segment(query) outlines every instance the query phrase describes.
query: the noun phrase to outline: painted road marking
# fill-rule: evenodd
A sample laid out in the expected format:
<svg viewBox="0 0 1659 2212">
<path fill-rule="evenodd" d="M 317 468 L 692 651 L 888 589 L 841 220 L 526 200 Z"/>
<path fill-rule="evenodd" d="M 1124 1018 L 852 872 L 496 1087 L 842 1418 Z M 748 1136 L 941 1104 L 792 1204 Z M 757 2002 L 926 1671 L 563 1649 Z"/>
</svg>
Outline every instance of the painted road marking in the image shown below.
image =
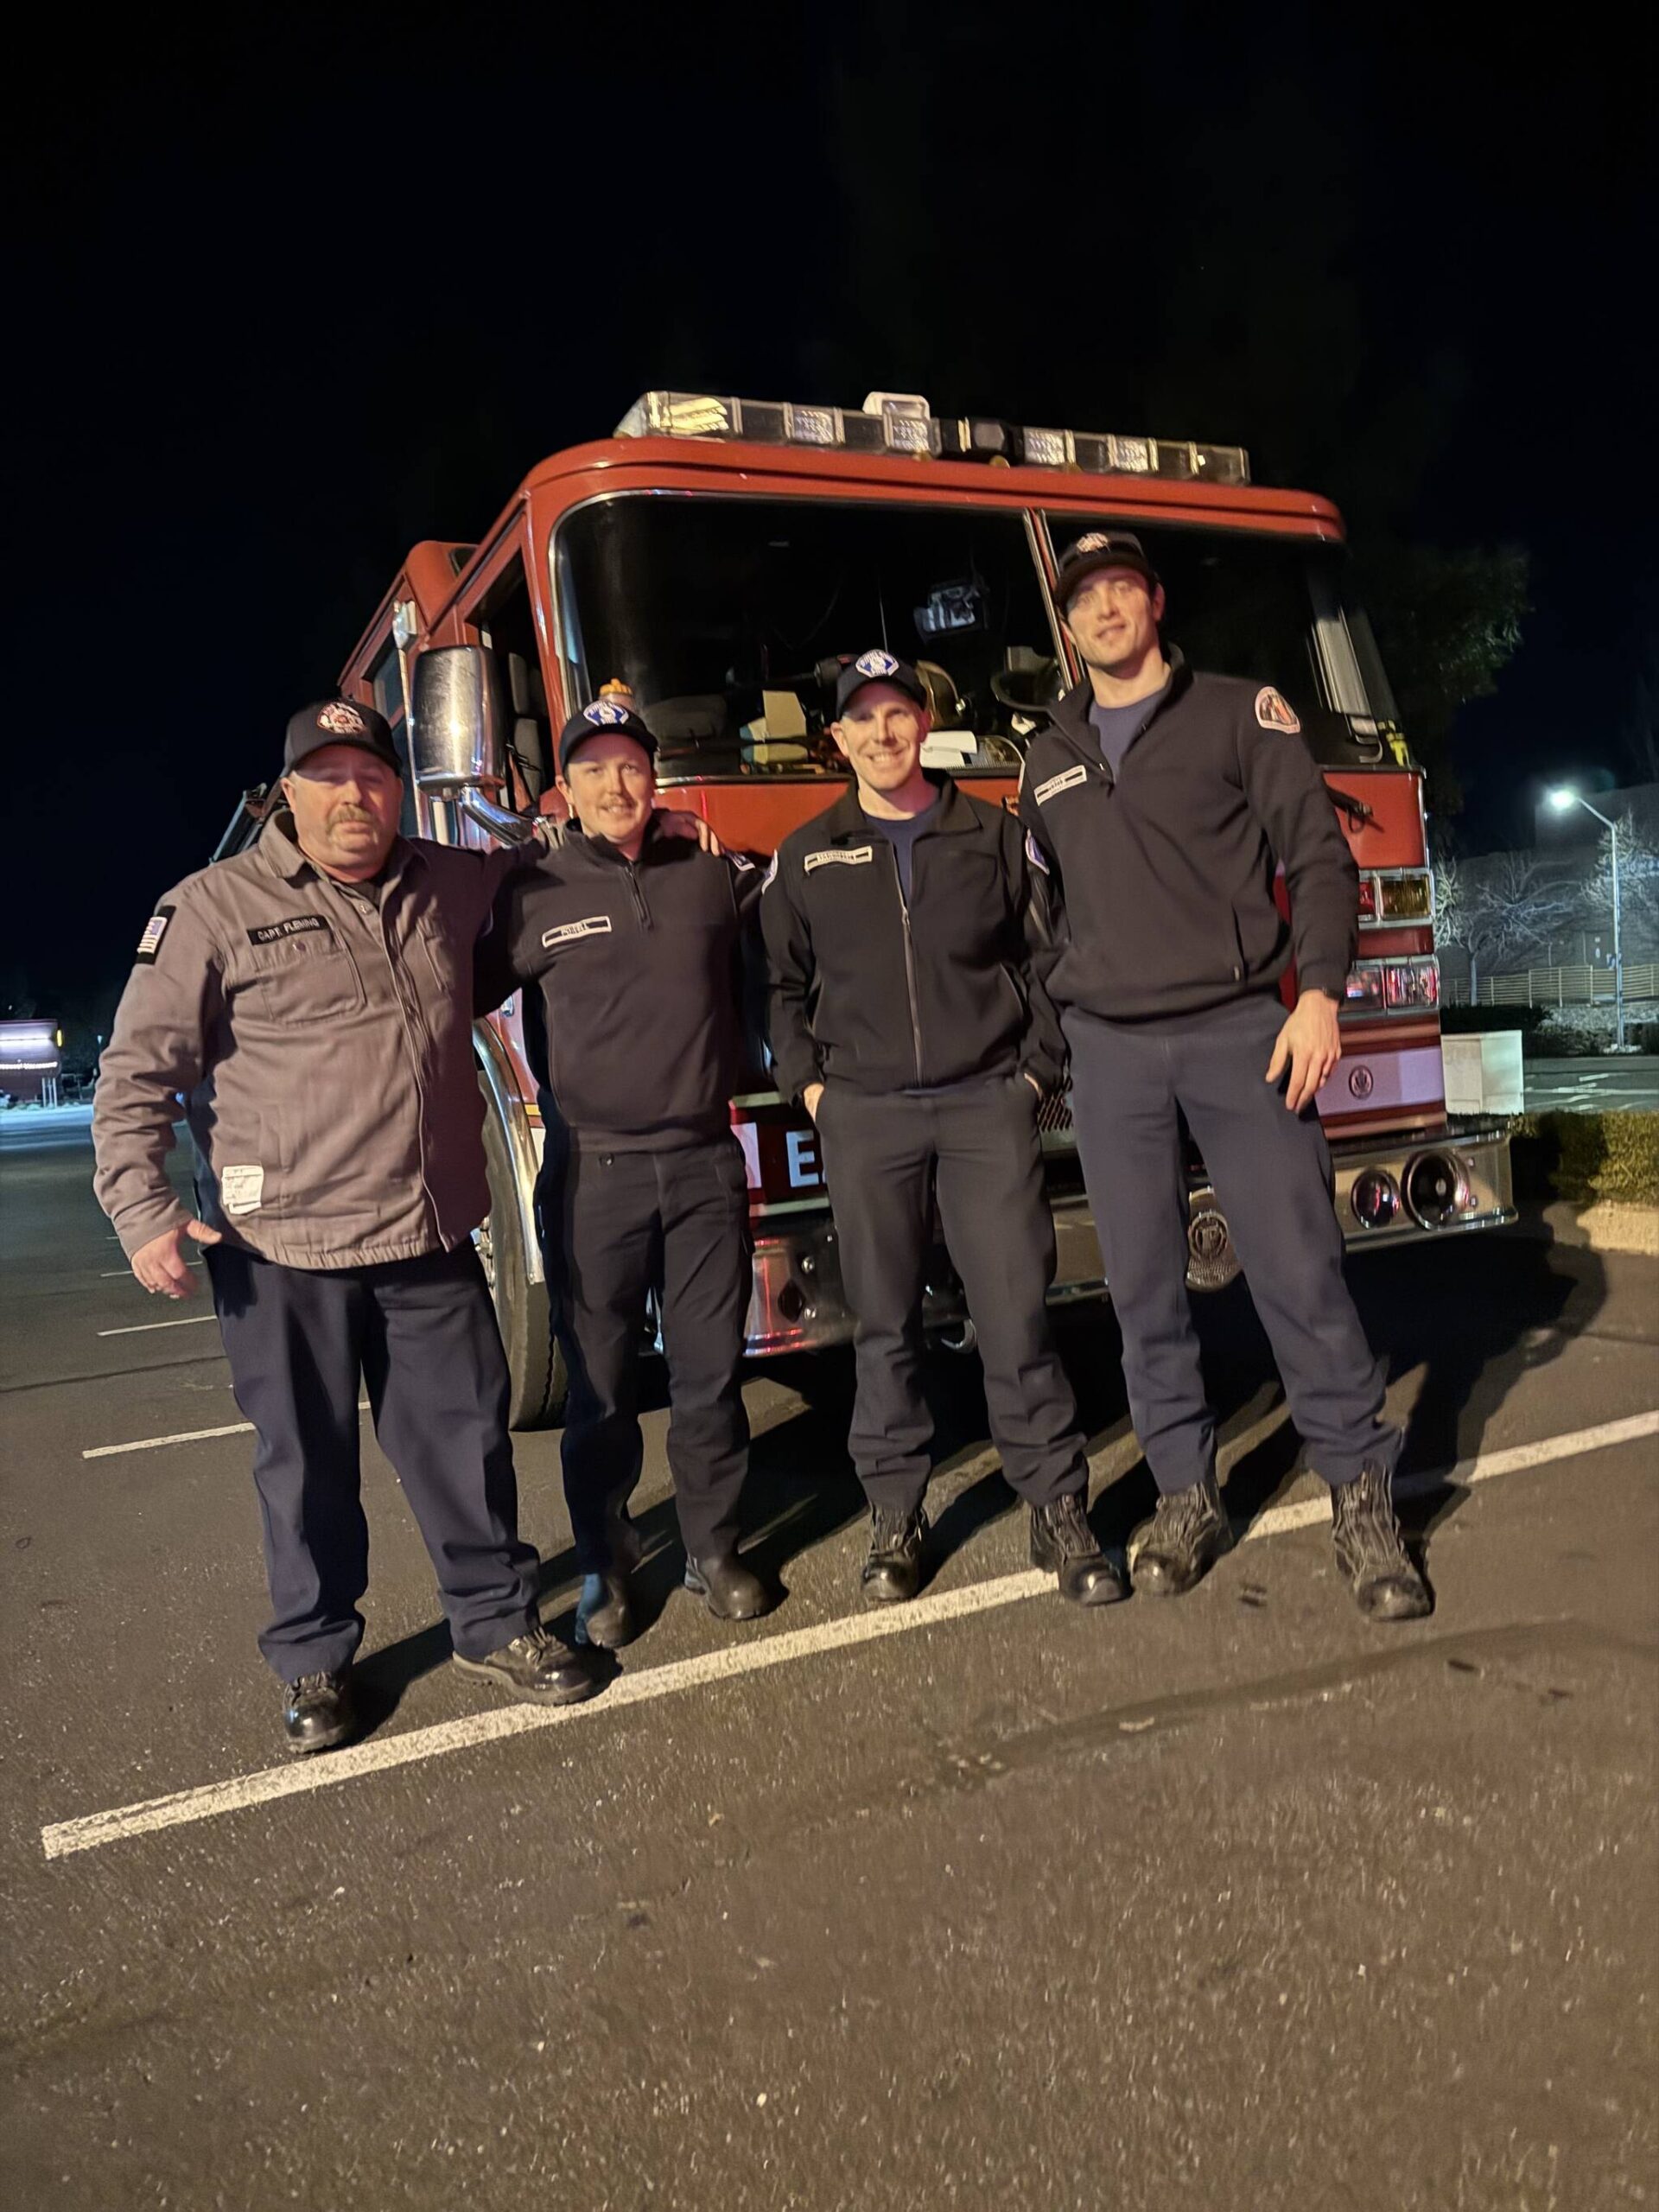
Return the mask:
<svg viewBox="0 0 1659 2212">
<path fill-rule="evenodd" d="M 231 1424 L 84 1449 L 81 1455 L 84 1461 L 158 1448 L 168 1446 L 218 1438 L 238 1433 L 252 1432 L 254 1425 L 247 1421 Z M 359 1401 L 358 1411 L 369 1410 L 368 1401 Z"/>
<path fill-rule="evenodd" d="M 108 1280 L 130 1277 L 131 1270 L 130 1267 L 123 1269 L 102 1272 L 99 1279 Z M 201 1267 L 204 1263 L 200 1260 L 191 1260 L 185 1262 L 188 1267 Z"/>
<path fill-rule="evenodd" d="M 101 1330 L 96 1332 L 100 1338 L 116 1337 L 130 1333 L 137 1333 L 178 1326 L 202 1325 L 218 1320 L 215 1312 L 181 1319 L 144 1325 L 130 1325 L 118 1328 Z"/>
<path fill-rule="evenodd" d="M 577 1706 L 552 1709 L 517 1705 L 353 1746 L 327 1755 L 50 1825 L 41 1831 L 44 1854 L 50 1859 L 344 1783 L 527 1732 L 597 1719 L 607 1713 L 706 1685 L 740 1679 L 808 1658 L 991 1611 L 1053 1591 L 1052 1573 L 1028 1569 L 954 1591 L 933 1593 L 888 1611 L 862 1612 L 619 1677 L 602 1696 Z M 1659 1410 L 1484 1455 L 1438 1476 L 1421 1476 L 1403 1487 L 1416 1494 L 1450 1483 L 1468 1485 L 1659 1433 Z M 1330 1519 L 1324 1498 L 1262 1516 L 1245 1532 L 1245 1541 Z"/>
</svg>

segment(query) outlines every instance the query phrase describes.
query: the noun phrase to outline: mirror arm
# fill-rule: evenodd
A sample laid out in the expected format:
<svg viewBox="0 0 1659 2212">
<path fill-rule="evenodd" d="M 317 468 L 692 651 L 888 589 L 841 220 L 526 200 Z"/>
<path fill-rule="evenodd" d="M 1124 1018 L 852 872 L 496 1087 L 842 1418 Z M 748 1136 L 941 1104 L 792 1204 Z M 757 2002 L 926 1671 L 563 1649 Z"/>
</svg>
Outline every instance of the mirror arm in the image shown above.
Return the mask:
<svg viewBox="0 0 1659 2212">
<path fill-rule="evenodd" d="M 528 842 L 535 834 L 534 822 L 499 806 L 474 787 L 467 787 L 458 793 L 458 804 L 463 814 L 505 842 L 516 845 Z"/>
</svg>

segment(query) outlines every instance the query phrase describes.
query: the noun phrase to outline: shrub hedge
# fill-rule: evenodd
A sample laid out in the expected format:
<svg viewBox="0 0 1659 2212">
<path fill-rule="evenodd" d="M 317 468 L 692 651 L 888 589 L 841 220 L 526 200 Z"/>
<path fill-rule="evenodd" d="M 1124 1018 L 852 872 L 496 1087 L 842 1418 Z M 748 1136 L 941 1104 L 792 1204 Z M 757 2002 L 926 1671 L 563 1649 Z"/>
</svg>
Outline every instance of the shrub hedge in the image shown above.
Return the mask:
<svg viewBox="0 0 1659 2212">
<path fill-rule="evenodd" d="M 1565 1111 L 1519 1116 L 1511 1122 L 1512 1154 L 1516 1196 L 1537 1199 L 1564 1198 L 1580 1205 L 1599 1199 L 1644 1205 L 1659 1205 L 1659 1112 L 1612 1112 L 1600 1115 Z"/>
</svg>

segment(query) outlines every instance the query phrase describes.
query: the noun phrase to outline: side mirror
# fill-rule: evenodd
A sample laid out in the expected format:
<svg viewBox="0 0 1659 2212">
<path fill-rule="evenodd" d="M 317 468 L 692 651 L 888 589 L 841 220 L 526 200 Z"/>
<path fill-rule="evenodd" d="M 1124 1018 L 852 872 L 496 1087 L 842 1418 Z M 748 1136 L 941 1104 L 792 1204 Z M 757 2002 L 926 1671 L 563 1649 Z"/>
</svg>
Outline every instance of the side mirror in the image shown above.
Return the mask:
<svg viewBox="0 0 1659 2212">
<path fill-rule="evenodd" d="M 485 646 L 473 645 L 429 648 L 416 662 L 413 682 L 411 763 L 416 786 L 428 793 L 446 794 L 469 789 L 499 790 L 505 782 L 505 753 L 498 718 L 491 653 Z"/>
</svg>

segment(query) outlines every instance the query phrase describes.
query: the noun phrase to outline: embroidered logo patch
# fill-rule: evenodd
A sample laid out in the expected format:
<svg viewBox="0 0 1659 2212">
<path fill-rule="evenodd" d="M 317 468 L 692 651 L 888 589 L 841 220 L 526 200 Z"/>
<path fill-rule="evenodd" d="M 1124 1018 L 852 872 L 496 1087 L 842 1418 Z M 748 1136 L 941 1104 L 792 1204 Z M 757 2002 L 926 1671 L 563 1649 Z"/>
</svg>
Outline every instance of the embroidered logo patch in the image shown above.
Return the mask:
<svg viewBox="0 0 1659 2212">
<path fill-rule="evenodd" d="M 246 933 L 249 942 L 255 945 L 264 945 L 314 931 L 331 932 L 331 925 L 326 918 L 318 914 L 290 917 L 249 929 Z"/>
<path fill-rule="evenodd" d="M 855 661 L 854 666 L 859 673 L 868 677 L 889 677 L 897 672 L 899 664 L 896 658 L 884 651 L 877 649 L 865 652 Z"/>
<path fill-rule="evenodd" d="M 1038 869 L 1046 875 L 1051 874 L 1051 868 L 1048 858 L 1036 840 L 1033 833 L 1027 831 L 1025 842 L 1026 855 L 1029 864 Z"/>
<path fill-rule="evenodd" d="M 1072 549 L 1074 554 L 1088 554 L 1108 548 L 1113 544 L 1113 539 L 1108 532 L 1090 532 L 1077 540 Z"/>
<path fill-rule="evenodd" d="M 1038 804 L 1046 804 L 1055 796 L 1086 783 L 1089 771 L 1085 764 L 1080 762 L 1034 786 L 1033 795 Z"/>
<path fill-rule="evenodd" d="M 219 1194 L 224 1211 L 229 1216 L 243 1216 L 257 1210 L 263 1200 L 264 1166 L 259 1165 L 234 1165 L 225 1166 L 219 1173 Z"/>
<path fill-rule="evenodd" d="M 1275 688 L 1268 686 L 1259 690 L 1255 703 L 1255 718 L 1262 728 L 1293 734 L 1300 733 L 1301 727 L 1299 717 L 1285 698 Z"/>
<path fill-rule="evenodd" d="M 324 707 L 316 718 L 318 728 L 340 735 L 359 736 L 365 734 L 366 726 L 360 713 L 347 702 L 335 701 Z"/>
<path fill-rule="evenodd" d="M 581 939 L 612 933 L 613 920 L 609 915 L 599 915 L 560 925 L 543 932 L 541 940 L 543 949 L 557 950 Z"/>
<path fill-rule="evenodd" d="M 172 906 L 162 906 L 148 921 L 138 942 L 135 956 L 136 962 L 153 965 L 175 909 Z"/>
<path fill-rule="evenodd" d="M 809 874 L 817 868 L 827 864 L 854 865 L 873 862 L 874 847 L 868 844 L 853 849 L 828 849 L 804 855 L 804 870 Z"/>
<path fill-rule="evenodd" d="M 611 699 L 602 699 L 589 705 L 582 710 L 582 718 L 596 727 L 619 727 L 631 720 L 629 710 Z"/>
</svg>

